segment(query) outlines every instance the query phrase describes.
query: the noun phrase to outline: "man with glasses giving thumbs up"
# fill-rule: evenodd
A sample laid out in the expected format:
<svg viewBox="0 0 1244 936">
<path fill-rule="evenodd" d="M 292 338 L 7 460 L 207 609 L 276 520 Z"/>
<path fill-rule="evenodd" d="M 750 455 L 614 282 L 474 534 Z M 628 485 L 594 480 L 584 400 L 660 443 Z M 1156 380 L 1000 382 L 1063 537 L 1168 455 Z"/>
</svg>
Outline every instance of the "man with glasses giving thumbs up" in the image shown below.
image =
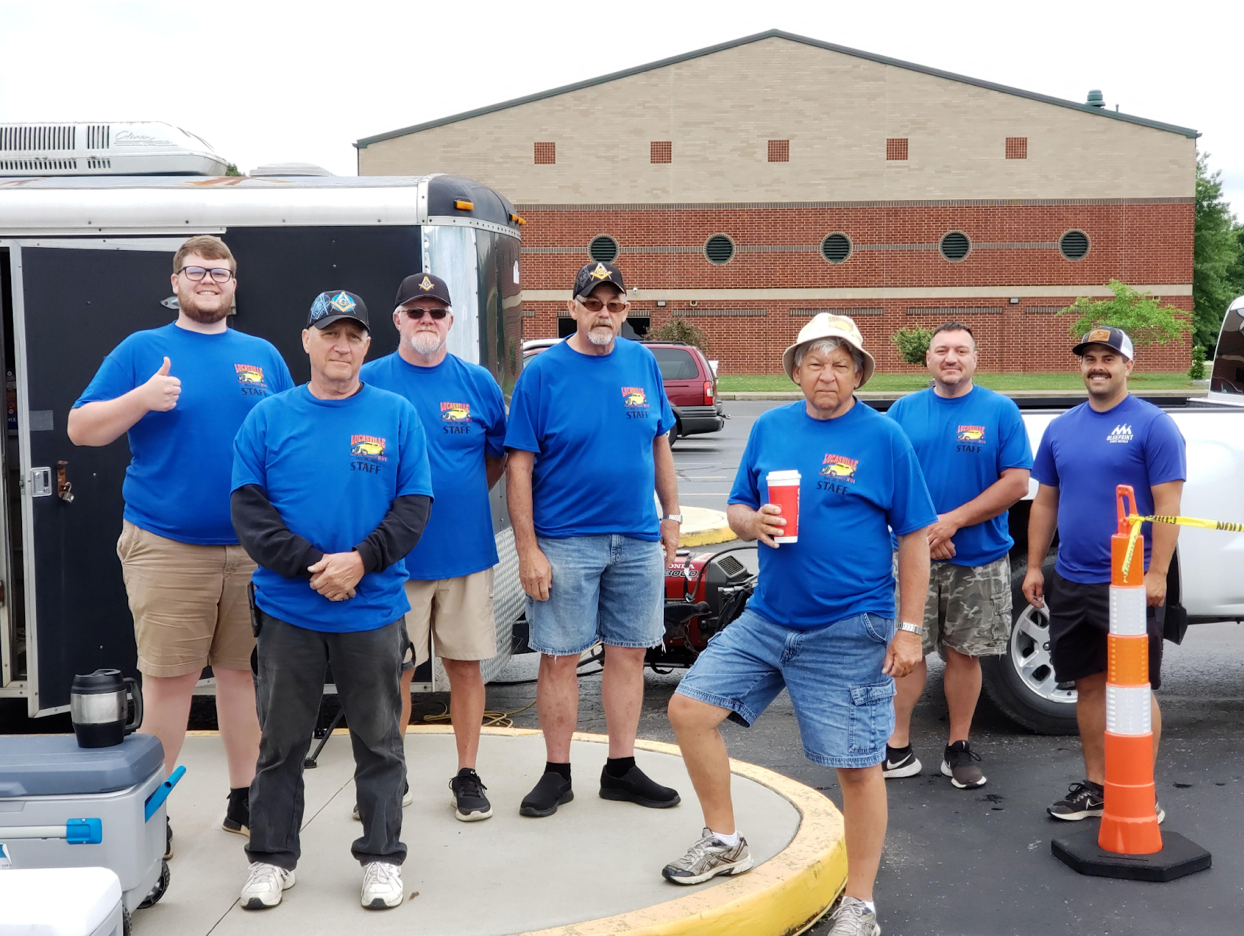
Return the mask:
<svg viewBox="0 0 1244 936">
<path fill-rule="evenodd" d="M 255 771 L 260 736 L 250 662 L 253 645 L 246 588 L 256 566 L 239 544 L 229 516 L 234 437 L 247 414 L 261 399 L 294 386 L 288 368 L 276 348 L 267 341 L 226 328 L 236 289 L 236 263 L 229 248 L 215 236 L 196 236 L 184 242 L 174 256 L 172 284 L 180 306 L 176 322 L 128 336 L 106 358 L 68 417 L 67 432 L 75 445 L 104 446 L 127 434 L 132 457 L 123 486 L 124 517 L 118 550 L 133 619 L 146 706 L 143 729 L 162 742 L 167 772 L 174 768 L 184 739 L 193 690 L 204 667 L 211 664 L 216 681 L 217 714 L 228 763 L 230 794 L 223 829 L 245 835 L 249 825 L 249 787 Z M 171 828 L 166 850 L 171 855 Z"/>
</svg>

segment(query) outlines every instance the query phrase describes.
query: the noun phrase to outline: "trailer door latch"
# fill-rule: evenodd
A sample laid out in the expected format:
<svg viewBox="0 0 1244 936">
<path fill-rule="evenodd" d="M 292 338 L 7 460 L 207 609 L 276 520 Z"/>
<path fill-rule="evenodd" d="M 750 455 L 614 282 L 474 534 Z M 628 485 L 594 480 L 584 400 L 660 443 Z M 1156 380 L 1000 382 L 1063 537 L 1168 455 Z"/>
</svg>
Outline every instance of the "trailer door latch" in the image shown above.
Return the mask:
<svg viewBox="0 0 1244 936">
<path fill-rule="evenodd" d="M 51 469 L 47 467 L 37 467 L 30 470 L 30 485 L 32 497 L 39 497 L 50 496 L 53 492 L 51 480 Z"/>
</svg>

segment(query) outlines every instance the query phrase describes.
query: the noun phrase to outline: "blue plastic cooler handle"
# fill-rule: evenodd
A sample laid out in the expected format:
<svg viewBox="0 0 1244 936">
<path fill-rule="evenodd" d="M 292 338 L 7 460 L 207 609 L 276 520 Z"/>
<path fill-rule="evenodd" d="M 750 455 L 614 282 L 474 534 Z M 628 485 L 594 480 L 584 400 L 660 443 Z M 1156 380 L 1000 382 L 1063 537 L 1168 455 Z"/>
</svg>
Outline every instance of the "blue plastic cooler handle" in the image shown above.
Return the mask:
<svg viewBox="0 0 1244 936">
<path fill-rule="evenodd" d="M 81 819 L 70 819 L 66 821 L 65 836 L 68 844 L 72 845 L 89 844 L 102 844 L 102 823 L 100 818 L 83 818 Z"/>
<path fill-rule="evenodd" d="M 183 765 L 176 768 L 166 781 L 157 788 L 145 802 L 145 821 L 149 821 L 168 797 L 172 790 L 184 775 L 187 768 Z"/>
</svg>

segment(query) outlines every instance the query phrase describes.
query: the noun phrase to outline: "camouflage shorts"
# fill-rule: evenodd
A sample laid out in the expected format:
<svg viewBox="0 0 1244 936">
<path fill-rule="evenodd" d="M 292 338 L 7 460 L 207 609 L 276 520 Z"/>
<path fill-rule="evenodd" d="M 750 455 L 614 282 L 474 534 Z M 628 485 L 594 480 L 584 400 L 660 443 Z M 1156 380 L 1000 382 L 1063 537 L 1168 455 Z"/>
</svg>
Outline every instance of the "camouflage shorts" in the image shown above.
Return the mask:
<svg viewBox="0 0 1244 936">
<path fill-rule="evenodd" d="M 975 567 L 960 566 L 944 562 L 932 562 L 924 615 L 923 651 L 927 656 L 940 646 L 952 648 L 962 654 L 976 657 L 1002 654 L 1006 651 L 1011 628 L 1011 576 L 1009 558 L 1005 556 L 991 563 Z M 897 582 L 897 554 L 895 568 Z"/>
</svg>

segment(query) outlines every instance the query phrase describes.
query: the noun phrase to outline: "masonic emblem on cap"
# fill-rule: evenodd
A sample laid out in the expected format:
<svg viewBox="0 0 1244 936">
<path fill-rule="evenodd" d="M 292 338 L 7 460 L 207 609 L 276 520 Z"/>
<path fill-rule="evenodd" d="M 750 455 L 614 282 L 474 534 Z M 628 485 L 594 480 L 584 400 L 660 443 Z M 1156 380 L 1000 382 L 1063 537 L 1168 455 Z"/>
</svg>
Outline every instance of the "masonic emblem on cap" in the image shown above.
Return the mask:
<svg viewBox="0 0 1244 936">
<path fill-rule="evenodd" d="M 418 287 L 425 292 L 431 290 L 434 288 L 433 284 L 427 276 L 426 274 Z"/>
<path fill-rule="evenodd" d="M 329 305 L 341 312 L 347 314 L 354 310 L 357 305 L 346 292 L 340 292 L 330 301 Z"/>
<path fill-rule="evenodd" d="M 605 268 L 603 264 L 598 262 L 597 267 L 591 272 L 590 277 L 597 280 L 603 280 L 608 279 L 612 274 Z"/>
</svg>

